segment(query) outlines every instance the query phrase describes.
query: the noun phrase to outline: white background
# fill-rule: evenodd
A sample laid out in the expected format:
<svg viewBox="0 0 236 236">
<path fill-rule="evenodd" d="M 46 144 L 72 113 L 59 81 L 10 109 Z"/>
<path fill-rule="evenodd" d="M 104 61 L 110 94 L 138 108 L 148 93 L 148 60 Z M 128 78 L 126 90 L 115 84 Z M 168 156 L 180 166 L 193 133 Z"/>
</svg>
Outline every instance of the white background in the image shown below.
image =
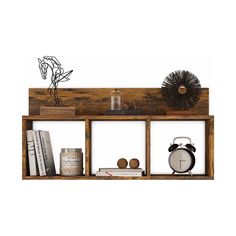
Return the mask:
<svg viewBox="0 0 236 236">
<path fill-rule="evenodd" d="M 1 159 L 0 172 L 1 190 L 0 197 L 1 235 L 83 235 L 176 235 L 190 234 L 196 236 L 213 234 L 236 235 L 235 214 L 236 210 L 235 175 L 236 158 L 234 153 L 236 127 L 233 112 L 235 108 L 235 68 L 236 42 L 235 25 L 236 19 L 234 1 L 191 1 L 187 0 L 137 1 L 124 0 L 77 1 L 40 1 L 24 0 L 18 1 L 2 0 L 0 4 L 1 105 Z M 210 113 L 215 115 L 215 181 L 21 181 L 21 115 L 28 113 L 27 93 L 29 87 L 48 87 L 48 81 L 42 81 L 37 66 L 37 58 L 46 55 L 56 55 L 66 70 L 74 69 L 71 79 L 65 86 L 74 87 L 160 87 L 166 75 L 177 69 L 186 69 L 192 72 L 200 79 L 202 87 L 210 87 Z"/>
<path fill-rule="evenodd" d="M 145 170 L 145 121 L 137 121 L 133 122 L 127 121 L 112 121 L 108 122 L 100 121 L 92 122 L 92 173 L 95 174 L 98 169 L 102 167 L 117 167 L 117 161 L 121 158 L 125 158 L 128 162 L 134 158 L 138 159 L 140 163 L 139 167 Z"/>
<path fill-rule="evenodd" d="M 189 137 L 194 145 L 196 149 L 195 155 L 196 161 L 195 165 L 192 171 L 193 174 L 205 174 L 205 121 L 152 121 L 151 124 L 151 174 L 171 174 L 172 170 L 169 165 L 168 160 L 169 154 L 168 149 L 171 143 L 173 144 L 173 139 L 177 137 Z M 175 140 L 175 143 L 184 145 L 190 142 L 185 138 L 179 138 Z"/>
<path fill-rule="evenodd" d="M 33 129 L 38 130 L 45 130 L 49 131 L 52 148 L 53 156 L 57 175 L 58 174 L 60 173 L 60 153 L 62 148 L 82 148 L 83 156 L 84 158 L 85 154 L 85 122 L 83 121 L 69 121 L 65 122 L 61 121 L 46 121 L 48 122 L 42 121 L 37 121 L 33 122 Z M 85 159 L 83 158 L 84 163 L 85 163 Z M 84 172 L 85 174 L 85 169 Z"/>
</svg>

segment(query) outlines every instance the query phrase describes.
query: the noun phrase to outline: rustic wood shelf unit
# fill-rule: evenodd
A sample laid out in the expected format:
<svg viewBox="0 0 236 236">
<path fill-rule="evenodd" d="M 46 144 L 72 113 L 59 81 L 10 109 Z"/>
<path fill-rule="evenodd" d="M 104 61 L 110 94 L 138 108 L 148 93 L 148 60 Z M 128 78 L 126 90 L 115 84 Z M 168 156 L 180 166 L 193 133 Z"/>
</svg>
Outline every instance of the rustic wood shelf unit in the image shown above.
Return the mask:
<svg viewBox="0 0 236 236">
<path fill-rule="evenodd" d="M 58 89 L 59 95 L 62 99 L 64 107 L 74 107 L 75 112 L 75 116 L 45 115 L 40 115 L 40 108 L 44 106 L 49 106 L 50 96 L 46 88 L 29 88 L 29 116 L 22 116 L 22 179 L 28 179 L 49 180 L 47 179 L 57 180 L 61 179 L 68 180 L 74 179 L 79 180 L 86 180 L 112 179 L 120 180 L 129 179 L 142 180 L 165 179 L 189 179 L 193 180 L 214 179 L 214 117 L 209 115 L 209 88 L 201 88 L 201 94 L 198 103 L 190 109 L 182 111 L 173 109 L 167 106 L 166 101 L 163 99 L 160 88 L 118 88 L 122 93 L 122 99 L 124 103 L 132 101 L 136 104 L 137 108 L 142 111 L 142 115 L 104 115 L 110 107 L 110 93 L 115 88 L 78 88 Z M 58 175 L 54 176 L 30 176 L 29 171 L 27 153 L 27 147 L 26 130 L 33 129 L 34 121 L 85 121 L 85 166 L 85 174 L 82 176 L 67 177 Z M 92 142 L 92 121 L 145 121 L 145 175 L 141 177 L 99 177 L 94 175 L 91 170 L 92 156 L 91 150 Z M 153 121 L 205 121 L 205 174 L 189 176 L 191 175 L 151 174 L 151 127 Z"/>
<path fill-rule="evenodd" d="M 214 134 L 213 130 L 214 124 L 214 116 L 185 116 L 181 115 L 169 116 L 166 115 L 162 116 L 149 115 L 123 116 L 115 116 L 93 115 L 95 116 L 87 115 L 83 115 L 81 116 L 56 116 L 58 117 L 50 116 L 22 116 L 22 132 L 23 136 L 22 138 L 23 142 L 22 145 L 23 155 L 22 164 L 23 168 L 22 172 L 23 174 L 22 178 L 25 179 L 91 179 L 141 179 L 145 180 L 152 179 L 214 179 L 214 163 L 213 156 Z M 69 177 L 57 175 L 58 176 L 29 176 L 28 163 L 27 159 L 26 138 L 26 129 L 33 129 L 33 121 L 85 121 L 85 176 L 77 176 Z M 145 134 L 146 138 L 146 158 L 145 156 L 146 166 L 145 175 L 141 177 L 97 177 L 91 173 L 91 161 L 92 163 L 91 146 L 92 141 L 91 138 L 91 123 L 94 121 L 145 121 L 146 126 L 146 130 Z M 161 175 L 151 174 L 150 157 L 151 135 L 151 125 L 152 121 L 205 121 L 205 138 L 206 142 L 205 159 L 205 175 Z"/>
</svg>

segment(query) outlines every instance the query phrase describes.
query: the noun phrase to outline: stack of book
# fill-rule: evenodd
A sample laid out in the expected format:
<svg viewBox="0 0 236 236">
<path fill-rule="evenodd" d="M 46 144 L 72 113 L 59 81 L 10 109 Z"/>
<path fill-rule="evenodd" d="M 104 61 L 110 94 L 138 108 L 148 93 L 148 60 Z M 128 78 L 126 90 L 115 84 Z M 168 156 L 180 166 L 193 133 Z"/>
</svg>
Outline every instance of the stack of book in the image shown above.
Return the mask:
<svg viewBox="0 0 236 236">
<path fill-rule="evenodd" d="M 136 169 L 126 168 L 127 169 L 113 168 L 99 168 L 99 171 L 96 172 L 96 176 L 123 176 L 138 177 L 142 176 L 144 171 L 140 168 Z"/>
<path fill-rule="evenodd" d="M 52 150 L 51 142 L 49 133 L 48 131 L 38 130 L 27 130 L 27 148 L 28 152 L 29 170 L 30 176 L 38 176 L 36 175 L 44 176 L 49 175 L 47 176 L 52 176 L 56 175 L 56 171 L 54 161 Z"/>
</svg>

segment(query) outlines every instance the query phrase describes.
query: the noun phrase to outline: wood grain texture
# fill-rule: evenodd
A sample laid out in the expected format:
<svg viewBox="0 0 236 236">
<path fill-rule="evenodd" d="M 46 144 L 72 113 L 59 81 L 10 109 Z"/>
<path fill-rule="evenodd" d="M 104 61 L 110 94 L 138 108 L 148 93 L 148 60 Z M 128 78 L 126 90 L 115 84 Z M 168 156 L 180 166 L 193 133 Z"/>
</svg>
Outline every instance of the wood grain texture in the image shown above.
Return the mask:
<svg viewBox="0 0 236 236">
<path fill-rule="evenodd" d="M 29 120 L 24 117 L 22 119 L 22 178 L 29 176 L 29 164 L 28 157 L 27 138 L 26 131 L 32 129 L 32 121 Z"/>
<path fill-rule="evenodd" d="M 146 119 L 146 133 L 145 131 L 146 139 L 145 137 L 146 141 L 146 145 L 145 143 L 146 147 L 146 175 L 149 176 L 150 176 L 151 172 L 150 156 L 151 150 L 151 122 L 149 118 L 147 121 Z"/>
<path fill-rule="evenodd" d="M 206 143 L 205 158 L 206 174 L 211 177 L 214 178 L 214 117 L 210 117 L 212 118 L 206 121 L 206 123 L 205 127 L 206 127 L 205 133 L 206 137 Z"/>
<path fill-rule="evenodd" d="M 25 180 L 211 180 L 214 179 L 210 176 L 202 175 L 154 175 L 148 176 L 134 177 L 110 176 L 96 176 L 92 175 L 88 176 L 62 176 L 59 175 L 55 176 L 26 176 L 22 178 Z"/>
<path fill-rule="evenodd" d="M 119 120 L 128 121 L 144 121 L 148 119 L 152 121 L 177 120 L 182 121 L 189 120 L 189 121 L 206 120 L 210 119 L 214 116 L 200 115 L 187 115 L 189 116 L 181 115 L 131 115 L 133 116 L 127 115 L 110 116 L 106 115 L 86 115 L 66 116 L 51 116 L 53 115 L 45 116 L 35 115 L 31 115 L 29 116 L 23 116 L 25 119 L 33 121 L 80 121 L 84 121 L 88 119 L 92 121 L 110 121 L 108 120 L 117 121 L 121 121 Z"/>
<path fill-rule="evenodd" d="M 133 180 L 131 179 L 138 180 L 160 179 L 191 180 L 199 179 L 202 180 L 207 180 L 214 179 L 214 116 L 208 116 L 204 115 L 196 116 L 192 115 L 190 116 L 176 115 L 170 116 L 172 115 L 156 116 L 152 115 L 122 116 L 108 116 L 98 115 L 68 116 L 41 116 L 23 116 L 22 119 L 22 179 L 39 179 L 41 180 L 48 179 L 68 180 L 66 179 L 87 180 Z M 49 121 L 47 120 L 60 121 L 68 121 L 75 120 L 80 121 L 84 119 L 85 123 L 85 176 L 77 176 L 67 177 L 58 175 L 56 176 L 29 176 L 29 168 L 28 163 L 27 152 L 26 129 L 33 129 L 33 121 Z M 91 122 L 94 120 L 125 120 L 132 121 L 141 120 L 146 121 L 146 175 L 141 177 L 99 177 L 92 175 L 91 170 L 91 163 L 92 155 L 91 151 L 92 139 L 92 131 Z M 205 161 L 206 171 L 205 175 L 195 175 L 191 176 L 187 175 L 152 175 L 150 172 L 150 155 L 151 139 L 150 135 L 151 131 L 151 120 L 159 121 L 157 120 L 204 120 L 206 125 L 205 126 L 206 146 Z"/>
<path fill-rule="evenodd" d="M 29 175 L 27 160 L 27 147 L 26 130 L 27 130 L 26 125 L 26 121 L 27 123 L 26 119 L 23 118 L 22 121 L 22 178 L 27 177 L 25 176 Z"/>
<path fill-rule="evenodd" d="M 118 88 L 122 93 L 122 101 L 123 105 L 130 102 L 135 102 L 137 109 L 141 110 L 143 115 L 209 115 L 209 88 L 202 88 L 199 102 L 192 108 L 188 110 L 184 111 L 173 110 L 172 108 L 168 107 L 165 101 L 162 97 L 160 88 Z M 104 115 L 109 108 L 110 110 L 110 94 L 113 88 L 69 88 L 67 89 L 58 89 L 59 95 L 63 100 L 62 106 L 75 106 L 76 110 L 76 115 Z M 52 106 L 52 101 L 46 89 L 40 88 L 29 88 L 29 115 L 40 115 L 40 106 Z"/>
<path fill-rule="evenodd" d="M 91 147 L 92 143 L 91 134 L 92 130 L 91 132 L 91 121 L 88 119 L 86 119 L 85 122 L 85 174 L 86 176 L 90 176 L 91 172 Z"/>
<path fill-rule="evenodd" d="M 57 115 L 68 116 L 75 116 L 75 107 L 52 107 L 40 106 L 40 115 L 44 115 L 45 116 L 50 115 L 59 116 Z"/>
</svg>

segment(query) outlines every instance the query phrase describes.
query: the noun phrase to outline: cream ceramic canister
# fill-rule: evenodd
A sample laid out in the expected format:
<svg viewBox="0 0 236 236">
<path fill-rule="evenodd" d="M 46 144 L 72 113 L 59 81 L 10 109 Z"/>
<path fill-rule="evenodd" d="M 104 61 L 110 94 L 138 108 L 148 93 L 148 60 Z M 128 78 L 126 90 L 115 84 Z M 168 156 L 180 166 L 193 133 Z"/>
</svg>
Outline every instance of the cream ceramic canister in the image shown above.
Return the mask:
<svg viewBox="0 0 236 236">
<path fill-rule="evenodd" d="M 83 175 L 83 156 L 82 149 L 80 148 L 63 148 L 61 149 L 60 158 L 60 174 L 64 176 L 78 176 Z"/>
</svg>

